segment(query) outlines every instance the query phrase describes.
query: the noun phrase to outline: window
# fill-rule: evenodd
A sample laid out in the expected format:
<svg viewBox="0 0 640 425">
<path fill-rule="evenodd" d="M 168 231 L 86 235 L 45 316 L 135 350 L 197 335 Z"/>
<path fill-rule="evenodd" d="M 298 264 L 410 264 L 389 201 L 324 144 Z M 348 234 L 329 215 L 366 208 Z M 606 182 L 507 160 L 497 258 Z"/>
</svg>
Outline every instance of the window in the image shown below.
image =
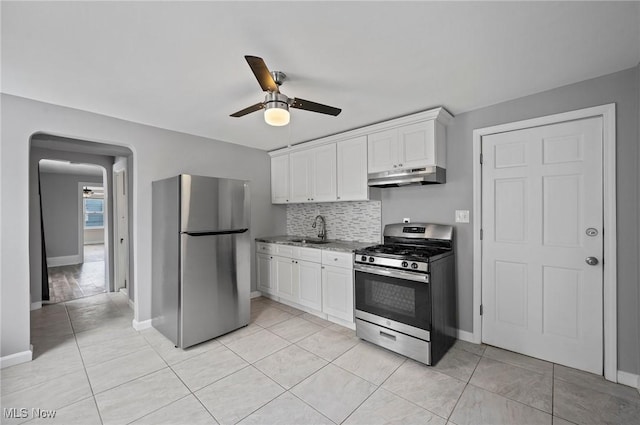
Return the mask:
<svg viewBox="0 0 640 425">
<path fill-rule="evenodd" d="M 104 225 L 104 199 L 100 198 L 83 198 L 84 208 L 84 228 L 102 228 Z"/>
</svg>

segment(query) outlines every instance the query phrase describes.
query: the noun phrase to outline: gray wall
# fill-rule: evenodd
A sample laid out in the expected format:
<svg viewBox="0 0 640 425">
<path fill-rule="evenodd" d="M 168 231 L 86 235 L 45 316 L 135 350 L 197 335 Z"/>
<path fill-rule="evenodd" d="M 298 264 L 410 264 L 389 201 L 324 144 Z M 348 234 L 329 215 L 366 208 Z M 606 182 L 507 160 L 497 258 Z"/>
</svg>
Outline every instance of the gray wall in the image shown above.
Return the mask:
<svg viewBox="0 0 640 425">
<path fill-rule="evenodd" d="M 472 224 L 454 223 L 454 210 L 459 209 L 473 211 L 472 132 L 476 129 L 526 119 L 616 102 L 617 139 L 617 175 L 618 335 L 618 369 L 633 373 L 640 373 L 638 361 L 640 355 L 638 330 L 640 301 L 638 285 L 639 277 L 638 261 L 639 223 L 638 215 L 639 177 L 638 76 L 640 66 L 631 69 L 457 115 L 447 129 L 447 183 L 440 186 L 416 186 L 382 189 L 382 224 L 401 221 L 403 217 L 411 217 L 413 221 L 423 221 L 451 224 L 456 227 L 456 246 L 460 328 L 469 332 L 473 331 L 472 234 Z"/>
<path fill-rule="evenodd" d="M 40 177 L 42 212 L 44 227 L 46 249 L 47 257 L 59 257 L 76 255 L 80 254 L 78 245 L 80 212 L 79 205 L 79 182 L 91 182 L 102 185 L 102 176 L 96 176 L 53 173 L 40 173 Z"/>
<path fill-rule="evenodd" d="M 282 206 L 271 206 L 269 171 L 270 164 L 269 157 L 264 151 L 134 123 L 88 112 L 1 94 L 0 191 L 2 199 L 12 199 L 0 205 L 0 315 L 1 356 L 13 355 L 26 356 L 29 349 L 29 282 L 31 274 L 39 276 L 39 266 L 30 262 L 29 251 L 29 141 L 34 133 L 41 132 L 80 140 L 95 141 L 128 147 L 133 153 L 133 250 L 136 298 L 135 317 L 139 322 L 150 319 L 151 292 L 151 181 L 185 173 L 251 180 L 251 239 L 260 236 L 285 233 L 286 229 L 286 209 Z M 255 288 L 255 267 L 253 267 L 252 288 Z M 252 265 L 255 260 L 252 248 Z"/>
</svg>

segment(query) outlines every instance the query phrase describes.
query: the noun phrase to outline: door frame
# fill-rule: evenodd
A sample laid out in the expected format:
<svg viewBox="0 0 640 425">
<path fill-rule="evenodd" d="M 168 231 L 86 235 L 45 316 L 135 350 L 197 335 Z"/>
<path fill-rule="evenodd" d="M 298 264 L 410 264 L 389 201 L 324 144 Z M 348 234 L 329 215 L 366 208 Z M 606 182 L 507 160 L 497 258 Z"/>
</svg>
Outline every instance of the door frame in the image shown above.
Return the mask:
<svg viewBox="0 0 640 425">
<path fill-rule="evenodd" d="M 128 175 L 126 166 L 116 166 L 114 163 L 113 170 L 113 194 L 114 240 L 114 292 L 117 292 L 122 288 L 118 288 L 118 280 L 120 272 L 123 271 L 125 276 L 125 285 L 123 288 L 128 296 L 129 292 L 129 261 L 130 237 L 129 232 L 128 179 Z M 121 173 L 123 177 L 124 193 L 123 193 L 125 212 L 125 220 L 126 222 L 124 230 L 127 236 L 124 264 L 120 264 L 120 251 L 124 248 L 120 245 L 118 237 L 121 230 L 119 222 L 118 210 L 120 207 L 120 196 L 117 192 L 118 187 L 117 180 Z"/>
<path fill-rule="evenodd" d="M 617 286 L 616 217 L 616 128 L 615 103 L 598 106 L 477 129 L 473 130 L 473 324 L 472 341 L 480 344 L 482 340 L 482 318 L 480 312 L 480 307 L 482 300 L 482 251 L 481 234 L 482 212 L 482 170 L 480 158 L 483 137 L 489 135 L 589 118 L 601 117 L 603 126 L 603 244 L 604 253 L 603 260 L 603 321 L 604 343 L 604 376 L 608 381 L 617 382 Z"/>
</svg>

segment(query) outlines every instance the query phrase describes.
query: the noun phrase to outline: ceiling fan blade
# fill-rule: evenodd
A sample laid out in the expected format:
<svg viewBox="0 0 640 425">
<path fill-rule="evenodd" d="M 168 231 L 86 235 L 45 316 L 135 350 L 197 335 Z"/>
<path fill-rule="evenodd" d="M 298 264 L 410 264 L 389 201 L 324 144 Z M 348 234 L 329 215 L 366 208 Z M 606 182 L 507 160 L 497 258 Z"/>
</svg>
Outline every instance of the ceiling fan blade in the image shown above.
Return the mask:
<svg viewBox="0 0 640 425">
<path fill-rule="evenodd" d="M 341 113 L 341 109 L 318 103 L 299 98 L 294 98 L 291 102 L 290 106 L 294 108 L 301 109 L 324 114 L 335 116 L 339 115 Z"/>
<path fill-rule="evenodd" d="M 279 92 L 278 86 L 274 80 L 263 59 L 259 57 L 251 56 L 244 56 L 247 62 L 252 70 L 260 85 L 263 91 Z"/>
<path fill-rule="evenodd" d="M 250 113 L 260 110 L 264 108 L 264 104 L 261 102 L 256 104 L 255 104 L 230 115 L 232 117 L 241 117 Z"/>
</svg>

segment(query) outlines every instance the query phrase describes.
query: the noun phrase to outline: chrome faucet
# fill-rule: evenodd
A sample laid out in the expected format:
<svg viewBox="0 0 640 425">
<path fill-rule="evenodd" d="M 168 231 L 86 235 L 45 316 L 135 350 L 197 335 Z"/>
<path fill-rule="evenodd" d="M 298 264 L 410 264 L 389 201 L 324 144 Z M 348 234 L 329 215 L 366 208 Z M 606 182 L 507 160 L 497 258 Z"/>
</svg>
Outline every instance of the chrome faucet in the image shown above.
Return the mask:
<svg viewBox="0 0 640 425">
<path fill-rule="evenodd" d="M 312 223 L 312 228 L 316 229 L 317 220 L 320 219 L 321 223 L 321 227 L 318 232 L 318 236 L 322 241 L 326 240 L 326 223 L 324 217 L 320 215 L 317 215 L 314 220 L 313 225 Z"/>
</svg>

